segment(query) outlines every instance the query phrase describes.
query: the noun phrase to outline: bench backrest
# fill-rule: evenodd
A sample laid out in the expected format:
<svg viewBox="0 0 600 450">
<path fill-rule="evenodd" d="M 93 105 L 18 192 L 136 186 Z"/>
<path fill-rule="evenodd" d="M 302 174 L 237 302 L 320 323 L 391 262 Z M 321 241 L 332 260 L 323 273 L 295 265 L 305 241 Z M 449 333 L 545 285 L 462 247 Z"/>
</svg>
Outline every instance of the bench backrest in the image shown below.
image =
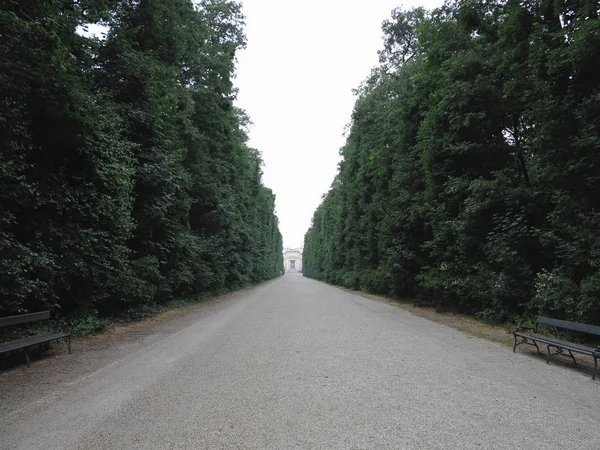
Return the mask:
<svg viewBox="0 0 600 450">
<path fill-rule="evenodd" d="M 44 320 L 50 319 L 50 311 L 45 311 L 41 312 L 33 313 L 5 317 L 0 319 L 0 328 L 9 326 L 29 323 Z"/>
<path fill-rule="evenodd" d="M 556 319 L 546 317 L 542 316 L 538 316 L 536 319 L 537 323 L 556 327 L 576 331 L 597 335 L 600 335 L 600 326 L 597 326 L 579 323 Z"/>
</svg>

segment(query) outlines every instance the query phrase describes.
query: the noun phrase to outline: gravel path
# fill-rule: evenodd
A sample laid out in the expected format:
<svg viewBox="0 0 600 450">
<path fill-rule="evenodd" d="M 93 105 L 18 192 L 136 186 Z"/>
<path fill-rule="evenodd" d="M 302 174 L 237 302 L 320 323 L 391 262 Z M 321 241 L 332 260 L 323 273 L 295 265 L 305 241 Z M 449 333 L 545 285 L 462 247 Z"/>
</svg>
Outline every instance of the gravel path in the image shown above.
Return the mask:
<svg viewBox="0 0 600 450">
<path fill-rule="evenodd" d="M 21 368 L 0 375 L 0 449 L 286 449 L 600 449 L 600 382 L 593 382 L 590 377 L 495 344 L 415 316 L 399 308 L 370 300 L 291 273 L 254 289 L 235 293 L 222 301 L 203 304 L 189 312 L 136 335 L 119 338 L 102 349 L 87 352 L 76 344 L 73 355 L 63 355 L 34 363 L 29 371 Z"/>
</svg>

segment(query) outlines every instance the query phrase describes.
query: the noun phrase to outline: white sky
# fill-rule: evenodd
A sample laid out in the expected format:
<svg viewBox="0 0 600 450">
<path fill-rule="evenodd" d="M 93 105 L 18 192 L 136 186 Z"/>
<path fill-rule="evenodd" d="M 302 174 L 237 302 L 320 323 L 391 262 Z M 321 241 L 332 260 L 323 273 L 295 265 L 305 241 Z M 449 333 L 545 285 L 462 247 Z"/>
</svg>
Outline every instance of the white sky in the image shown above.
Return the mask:
<svg viewBox="0 0 600 450">
<path fill-rule="evenodd" d="M 377 52 L 383 45 L 381 23 L 391 16 L 392 9 L 402 6 L 405 10 L 419 5 L 429 9 L 442 5 L 442 0 L 351 0 L 241 0 L 246 21 L 247 49 L 238 53 L 237 77 L 234 84 L 239 88 L 237 105 L 246 111 L 254 124 L 250 129 L 249 145 L 261 151 L 265 162 L 263 182 L 276 194 L 276 208 L 285 247 L 301 247 L 313 214 L 334 178 L 340 158 L 339 151 L 345 141 L 343 134 L 345 126 L 349 123 L 355 100 L 352 92 L 379 62 Z M 91 25 L 89 33 L 100 35 L 104 28 Z"/>
<path fill-rule="evenodd" d="M 238 54 L 237 78 L 234 82 L 239 89 L 237 104 L 247 112 L 254 124 L 251 128 L 249 145 L 261 151 L 265 162 L 263 183 L 272 189 L 276 196 L 276 208 L 285 247 L 301 247 L 314 212 L 334 178 L 339 160 L 339 150 L 345 142 L 343 135 L 345 125 L 349 123 L 355 99 L 352 92 L 378 63 L 377 51 L 383 47 L 381 23 L 390 16 L 393 8 L 402 6 L 406 9 L 420 5 L 430 9 L 443 3 L 439 0 L 411 1 L 402 3 L 398 0 L 305 0 L 301 2 L 285 0 L 242 0 L 246 21 L 247 49 Z"/>
</svg>

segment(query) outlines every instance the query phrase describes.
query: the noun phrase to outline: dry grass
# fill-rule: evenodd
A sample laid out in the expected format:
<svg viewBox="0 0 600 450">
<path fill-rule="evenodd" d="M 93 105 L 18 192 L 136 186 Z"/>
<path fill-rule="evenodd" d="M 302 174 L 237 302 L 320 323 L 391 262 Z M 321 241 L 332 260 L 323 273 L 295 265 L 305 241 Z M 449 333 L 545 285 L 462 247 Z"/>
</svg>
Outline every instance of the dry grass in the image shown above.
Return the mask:
<svg viewBox="0 0 600 450">
<path fill-rule="evenodd" d="M 198 307 L 199 303 L 194 303 L 182 306 L 166 311 L 158 313 L 156 315 L 133 322 L 123 323 L 117 324 L 99 333 L 97 333 L 88 337 L 90 339 L 97 339 L 118 338 L 127 334 L 136 333 L 143 331 L 158 324 L 179 316 Z"/>
<path fill-rule="evenodd" d="M 494 325 L 484 322 L 473 317 L 452 312 L 440 312 L 433 307 L 425 306 L 416 306 L 409 301 L 393 300 L 382 296 L 341 288 L 347 291 L 373 300 L 386 303 L 403 309 L 415 315 L 453 328 L 465 333 L 502 344 L 508 347 L 512 348 L 514 341 L 512 333 L 512 328 L 505 326 Z"/>
<path fill-rule="evenodd" d="M 409 301 L 400 301 L 377 295 L 341 288 L 348 292 L 404 309 L 414 315 L 448 326 L 466 334 L 498 343 L 512 349 L 514 344 L 512 329 L 509 325 L 493 325 L 473 317 L 452 312 L 441 312 L 432 307 L 424 306 L 416 306 Z M 552 356 L 551 364 L 557 364 L 585 374 L 593 374 L 594 367 L 593 358 L 585 355 L 574 354 L 578 364 L 574 365 L 570 357 Z M 542 363 L 546 361 L 546 353 L 538 353 L 534 346 L 526 345 L 517 346 L 517 351 L 539 359 Z M 540 351 L 545 352 L 546 348 L 540 345 Z"/>
<path fill-rule="evenodd" d="M 98 340 L 106 340 L 117 339 L 124 336 L 138 334 L 164 322 L 177 318 L 197 309 L 205 307 L 208 305 L 218 303 L 231 293 L 227 293 L 220 296 L 195 302 L 193 302 L 164 311 L 143 319 L 125 323 L 119 323 L 98 333 L 89 336 L 83 339 Z"/>
</svg>

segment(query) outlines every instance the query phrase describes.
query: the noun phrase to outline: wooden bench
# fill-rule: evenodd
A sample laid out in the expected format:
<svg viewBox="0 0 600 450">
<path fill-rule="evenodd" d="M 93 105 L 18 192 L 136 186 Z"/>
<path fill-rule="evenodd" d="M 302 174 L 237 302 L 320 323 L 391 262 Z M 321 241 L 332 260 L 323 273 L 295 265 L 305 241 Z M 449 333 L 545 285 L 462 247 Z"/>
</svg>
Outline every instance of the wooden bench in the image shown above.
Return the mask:
<svg viewBox="0 0 600 450">
<path fill-rule="evenodd" d="M 593 379 L 595 380 L 598 369 L 598 359 L 600 359 L 600 346 L 595 348 L 562 340 L 556 338 L 538 334 L 538 325 L 544 325 L 552 327 L 555 329 L 559 328 L 574 331 L 600 336 L 600 326 L 589 325 L 585 324 L 550 318 L 542 316 L 537 316 L 535 327 L 519 327 L 513 332 L 515 343 L 512 351 L 515 352 L 517 346 L 523 344 L 534 345 L 540 353 L 538 342 L 547 346 L 547 363 L 550 363 L 551 352 L 551 348 L 557 349 L 554 354 L 568 356 L 564 353 L 566 350 L 576 365 L 576 361 L 573 352 L 592 356 L 594 360 L 594 366 Z"/>
<path fill-rule="evenodd" d="M 0 343 L 0 354 L 25 349 L 25 357 L 29 368 L 30 362 L 28 348 L 39 344 L 66 338 L 67 342 L 68 353 L 71 353 L 71 337 L 72 329 L 67 333 L 52 333 L 41 335 L 32 336 L 3 343 Z M 51 316 L 49 311 L 40 312 L 0 318 L 0 328 L 5 327 L 28 324 L 45 320 L 50 320 Z"/>
</svg>

